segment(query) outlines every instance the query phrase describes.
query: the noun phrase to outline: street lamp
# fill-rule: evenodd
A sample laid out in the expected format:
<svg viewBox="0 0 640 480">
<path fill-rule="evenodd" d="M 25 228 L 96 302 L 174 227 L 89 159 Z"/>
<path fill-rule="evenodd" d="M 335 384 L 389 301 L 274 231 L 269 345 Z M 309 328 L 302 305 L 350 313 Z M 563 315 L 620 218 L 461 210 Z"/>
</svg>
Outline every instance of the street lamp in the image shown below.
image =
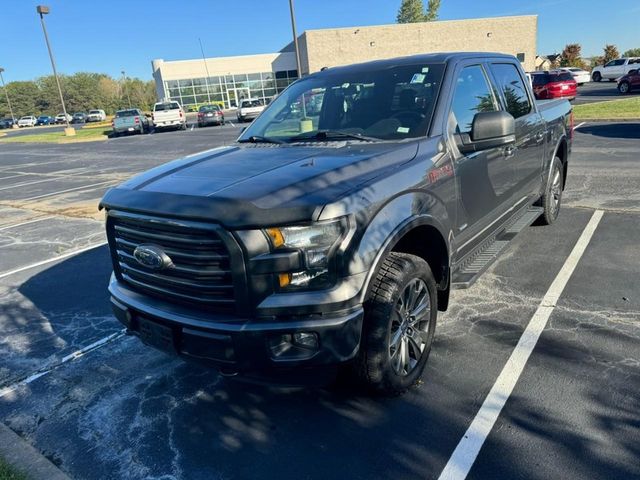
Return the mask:
<svg viewBox="0 0 640 480">
<path fill-rule="evenodd" d="M 66 123 L 65 134 L 67 136 L 71 136 L 75 135 L 75 130 L 70 126 L 59 79 L 56 69 L 54 58 L 48 37 L 44 19 L 44 15 L 49 14 L 50 10 L 48 6 L 38 5 L 36 9 L 40 17 L 46 43 L 52 66 L 53 71 L 57 86 Z"/>
<path fill-rule="evenodd" d="M 300 57 L 297 32 L 296 29 L 296 25 L 294 9 L 293 0 L 289 0 L 290 12 L 294 42 L 295 53 L 296 57 L 296 61 L 298 73 L 298 78 L 302 77 Z"/>
<path fill-rule="evenodd" d="M 130 89 L 126 88 L 126 74 L 124 70 L 121 72 L 123 79 L 123 90 L 126 90 L 128 100 L 128 104 L 130 109 L 132 108 L 129 90 Z"/>
<path fill-rule="evenodd" d="M 2 73 L 3 71 L 4 73 L 4 68 L 0 67 L 0 79 L 2 83 L 3 88 L 5 92 L 6 98 L 10 112 L 12 120 L 12 128 L 16 128 L 15 122 L 15 118 L 9 98 L 8 91 L 6 87 Z"/>
</svg>

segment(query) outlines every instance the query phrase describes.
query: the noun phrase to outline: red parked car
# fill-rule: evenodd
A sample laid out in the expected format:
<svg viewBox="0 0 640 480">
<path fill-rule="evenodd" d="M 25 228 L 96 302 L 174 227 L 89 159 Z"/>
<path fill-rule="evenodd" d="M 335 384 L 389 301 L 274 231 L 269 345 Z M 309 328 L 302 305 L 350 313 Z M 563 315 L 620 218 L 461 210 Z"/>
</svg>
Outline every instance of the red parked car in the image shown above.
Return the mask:
<svg viewBox="0 0 640 480">
<path fill-rule="evenodd" d="M 634 89 L 640 89 L 640 69 L 632 69 L 618 80 L 618 89 L 620 93 L 624 94 L 628 94 Z"/>
<path fill-rule="evenodd" d="M 570 72 L 562 71 L 542 71 L 540 72 L 532 72 L 532 85 L 535 96 L 537 100 L 564 98 L 572 101 L 577 96 L 577 84 Z"/>
</svg>

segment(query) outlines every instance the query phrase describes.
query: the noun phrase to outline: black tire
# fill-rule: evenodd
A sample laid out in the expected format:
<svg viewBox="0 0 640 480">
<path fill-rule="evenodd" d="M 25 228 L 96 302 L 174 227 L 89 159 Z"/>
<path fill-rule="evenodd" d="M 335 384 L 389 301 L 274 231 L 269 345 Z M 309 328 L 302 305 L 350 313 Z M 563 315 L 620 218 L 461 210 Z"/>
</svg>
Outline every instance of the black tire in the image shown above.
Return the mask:
<svg viewBox="0 0 640 480">
<path fill-rule="evenodd" d="M 554 223 L 558 217 L 561 206 L 562 194 L 564 187 L 564 181 L 563 166 L 559 157 L 555 157 L 551 166 L 550 173 L 544 193 L 540 199 L 540 203 L 544 210 L 539 219 L 539 224 L 544 225 L 550 225 Z"/>
<path fill-rule="evenodd" d="M 600 72 L 595 72 L 592 77 L 593 81 L 596 82 L 600 82 L 602 80 L 602 76 L 601 76 Z"/>
<path fill-rule="evenodd" d="M 631 90 L 629 82 L 625 81 L 623 81 L 618 85 L 618 89 L 621 94 L 628 94 L 632 91 Z"/>
<path fill-rule="evenodd" d="M 392 252 L 386 258 L 374 281 L 370 298 L 365 302 L 363 332 L 361 347 L 356 367 L 358 376 L 368 388 L 376 393 L 388 396 L 400 395 L 418 381 L 424 370 L 430 351 L 435 331 L 437 312 L 437 298 L 436 283 L 428 264 L 422 259 L 416 256 Z M 421 310 L 420 316 L 412 316 L 407 310 L 414 312 Z"/>
</svg>

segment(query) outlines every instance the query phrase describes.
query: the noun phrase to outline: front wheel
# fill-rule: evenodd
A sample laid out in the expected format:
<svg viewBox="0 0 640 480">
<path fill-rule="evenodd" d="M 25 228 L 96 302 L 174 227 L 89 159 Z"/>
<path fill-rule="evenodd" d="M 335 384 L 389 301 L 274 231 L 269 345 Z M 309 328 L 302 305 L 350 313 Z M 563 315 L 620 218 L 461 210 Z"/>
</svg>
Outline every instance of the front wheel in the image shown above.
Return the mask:
<svg viewBox="0 0 640 480">
<path fill-rule="evenodd" d="M 562 194 L 564 187 L 563 165 L 559 157 L 555 157 L 552 164 L 550 176 L 544 193 L 541 198 L 541 204 L 543 208 L 543 212 L 540 218 L 540 223 L 544 225 L 550 225 L 556 221 L 561 207 Z"/>
<path fill-rule="evenodd" d="M 367 387 L 383 395 L 400 395 L 418 381 L 424 370 L 431 348 L 435 331 L 437 312 L 437 298 L 436 283 L 429 265 L 422 259 L 413 255 L 391 252 L 385 260 L 374 282 L 371 295 L 364 305 L 363 337 L 359 357 L 358 374 Z"/>
<path fill-rule="evenodd" d="M 630 86 L 629 82 L 625 81 L 623 81 L 618 85 L 618 89 L 621 94 L 628 94 L 630 91 Z"/>
</svg>

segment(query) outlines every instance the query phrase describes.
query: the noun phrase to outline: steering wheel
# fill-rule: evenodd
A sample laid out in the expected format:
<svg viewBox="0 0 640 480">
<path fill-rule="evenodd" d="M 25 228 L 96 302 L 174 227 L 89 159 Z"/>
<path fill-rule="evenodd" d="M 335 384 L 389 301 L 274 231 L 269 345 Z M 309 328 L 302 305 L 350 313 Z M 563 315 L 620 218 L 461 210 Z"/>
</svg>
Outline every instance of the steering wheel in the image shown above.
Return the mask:
<svg viewBox="0 0 640 480">
<path fill-rule="evenodd" d="M 414 127 L 422 121 L 423 115 L 417 112 L 408 110 L 404 111 L 397 112 L 390 117 L 398 120 L 403 124 L 401 125 L 406 125 L 410 127 Z"/>
</svg>

